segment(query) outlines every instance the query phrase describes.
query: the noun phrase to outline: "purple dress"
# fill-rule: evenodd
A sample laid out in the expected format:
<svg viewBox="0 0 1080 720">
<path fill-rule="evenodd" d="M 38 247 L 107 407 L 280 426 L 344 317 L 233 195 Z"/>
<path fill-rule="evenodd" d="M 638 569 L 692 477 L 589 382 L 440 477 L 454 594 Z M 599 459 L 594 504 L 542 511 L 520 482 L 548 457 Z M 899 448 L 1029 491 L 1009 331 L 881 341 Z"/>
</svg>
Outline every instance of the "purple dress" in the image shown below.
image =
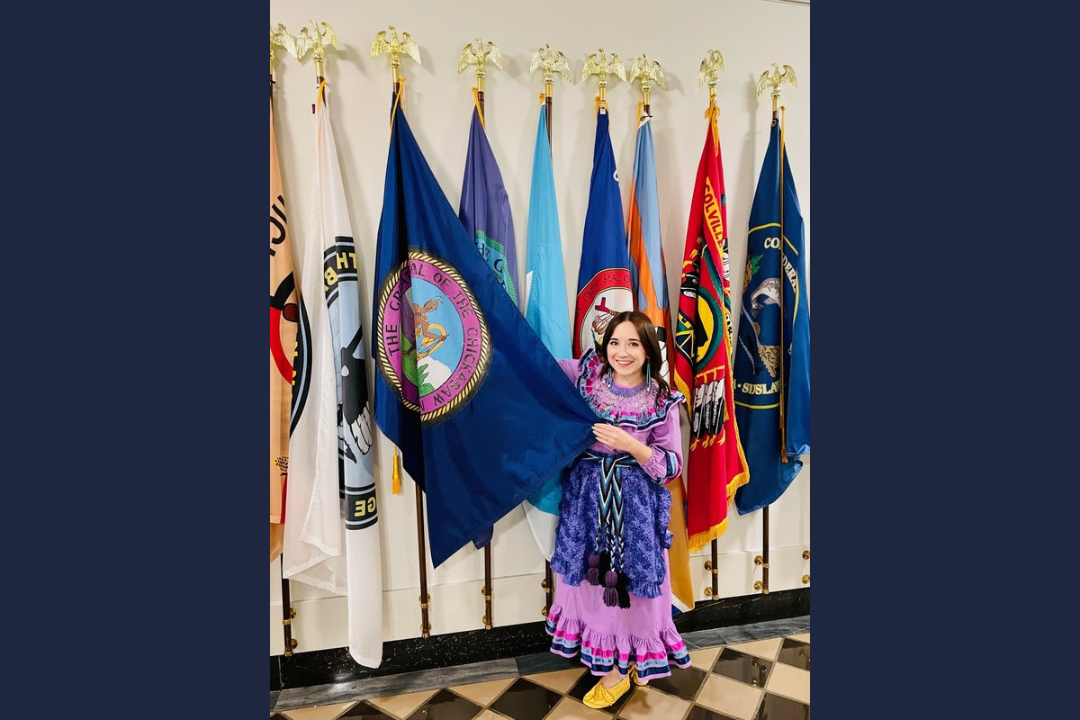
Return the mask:
<svg viewBox="0 0 1080 720">
<path fill-rule="evenodd" d="M 553 636 L 551 652 L 570 658 L 580 651 L 582 661 L 594 675 L 604 675 L 615 666 L 624 677 L 635 664 L 640 678 L 646 680 L 670 676 L 670 663 L 684 668 L 690 665 L 687 648 L 672 622 L 670 582 L 667 561 L 671 496 L 664 484 L 680 474 L 682 462 L 678 406 L 685 398 L 675 389 L 657 401 L 655 385 L 624 388 L 609 373 L 600 379 L 601 360 L 592 349 L 579 360 L 559 360 L 561 366 L 602 420 L 616 425 L 653 449 L 652 457 L 645 464 L 600 442 L 593 443 L 574 463 L 564 484 L 551 568 L 557 572 L 555 599 L 547 617 L 547 632 Z"/>
</svg>

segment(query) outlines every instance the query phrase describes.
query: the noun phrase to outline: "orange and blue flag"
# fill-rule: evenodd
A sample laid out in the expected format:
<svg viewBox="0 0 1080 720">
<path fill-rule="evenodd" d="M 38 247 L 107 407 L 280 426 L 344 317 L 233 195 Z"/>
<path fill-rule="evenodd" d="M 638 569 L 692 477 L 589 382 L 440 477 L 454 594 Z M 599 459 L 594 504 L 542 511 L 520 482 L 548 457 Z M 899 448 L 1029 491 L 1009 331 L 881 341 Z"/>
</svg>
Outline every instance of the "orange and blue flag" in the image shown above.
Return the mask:
<svg viewBox="0 0 1080 720">
<path fill-rule="evenodd" d="M 637 134 L 628 223 L 631 277 L 635 309 L 645 314 L 655 325 L 663 359 L 661 375 L 673 384 L 669 354 L 671 325 L 665 257 L 663 253 L 656 177 L 655 154 L 650 115 L 642 115 Z M 669 555 L 672 595 L 679 610 L 693 609 L 695 603 L 687 540 L 683 481 L 681 475 L 666 485 L 672 496 L 669 529 L 673 537 Z"/>
</svg>

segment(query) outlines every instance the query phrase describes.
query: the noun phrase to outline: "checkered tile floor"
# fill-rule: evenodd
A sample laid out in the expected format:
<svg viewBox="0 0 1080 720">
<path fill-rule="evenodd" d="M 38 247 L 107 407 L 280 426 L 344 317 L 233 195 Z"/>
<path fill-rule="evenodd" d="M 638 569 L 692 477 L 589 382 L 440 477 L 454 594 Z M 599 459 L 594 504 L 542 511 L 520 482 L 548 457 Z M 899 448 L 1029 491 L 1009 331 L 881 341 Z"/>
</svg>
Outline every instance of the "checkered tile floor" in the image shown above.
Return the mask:
<svg viewBox="0 0 1080 720">
<path fill-rule="evenodd" d="M 601 710 L 589 709 L 580 701 L 598 679 L 587 673 L 584 666 L 472 684 L 458 685 L 405 694 L 296 709 L 271 711 L 271 720 L 337 720 L 341 718 L 362 718 L 368 720 L 588 720 L 637 720 L 660 718 L 664 720 L 810 720 L 810 641 L 809 632 L 690 651 L 692 666 L 686 669 L 673 668 L 671 677 L 654 681 L 643 687 L 634 686 L 611 707 Z"/>
</svg>

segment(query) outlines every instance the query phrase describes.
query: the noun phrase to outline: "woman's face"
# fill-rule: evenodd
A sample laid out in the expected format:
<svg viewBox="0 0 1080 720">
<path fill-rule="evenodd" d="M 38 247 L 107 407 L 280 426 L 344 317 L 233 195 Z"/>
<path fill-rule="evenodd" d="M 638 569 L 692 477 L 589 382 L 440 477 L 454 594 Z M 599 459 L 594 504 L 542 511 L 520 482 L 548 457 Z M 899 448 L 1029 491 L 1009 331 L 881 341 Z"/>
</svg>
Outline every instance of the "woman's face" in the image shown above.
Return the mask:
<svg viewBox="0 0 1080 720">
<path fill-rule="evenodd" d="M 638 335 L 637 329 L 631 321 L 624 321 L 617 326 L 611 336 L 606 349 L 607 361 L 612 368 L 615 376 L 620 385 L 631 387 L 636 385 L 644 380 L 642 371 L 646 358 L 645 349 Z"/>
</svg>

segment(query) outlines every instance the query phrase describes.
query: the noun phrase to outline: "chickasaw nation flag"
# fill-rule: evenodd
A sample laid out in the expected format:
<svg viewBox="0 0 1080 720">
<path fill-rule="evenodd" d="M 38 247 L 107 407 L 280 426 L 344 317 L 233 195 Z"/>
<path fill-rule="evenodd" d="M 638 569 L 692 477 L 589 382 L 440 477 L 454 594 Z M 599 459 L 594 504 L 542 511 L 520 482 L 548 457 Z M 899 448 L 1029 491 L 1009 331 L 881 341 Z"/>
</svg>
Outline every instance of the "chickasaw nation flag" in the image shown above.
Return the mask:
<svg viewBox="0 0 1080 720">
<path fill-rule="evenodd" d="M 573 357 L 578 358 L 591 348 L 598 351 L 608 324 L 616 313 L 634 309 L 630 287 L 629 256 L 616 166 L 609 133 L 609 119 L 606 108 L 599 108 L 597 114 L 592 172 L 579 269 L 573 339 Z"/>
<path fill-rule="evenodd" d="M 804 225 L 780 127 L 774 119 L 750 216 L 745 280 L 734 369 L 736 417 L 753 481 L 736 492 L 735 503 L 740 515 L 749 513 L 775 502 L 802 469 L 801 454 L 810 452 L 809 308 L 805 282 Z"/>
<path fill-rule="evenodd" d="M 304 468 L 315 473 L 306 497 L 295 496 L 297 513 L 293 514 L 295 484 L 289 492 L 290 522 L 303 523 L 296 539 L 300 559 L 316 561 L 308 567 L 291 563 L 288 531 L 285 552 L 289 575 L 348 597 L 349 653 L 358 664 L 378 668 L 382 657 L 382 586 L 381 549 L 371 447 L 372 441 L 365 352 L 360 315 L 357 255 L 348 214 L 324 81 L 316 105 L 316 165 L 313 220 L 304 258 L 302 297 L 310 299 L 311 355 L 322 362 L 311 362 L 309 402 L 302 410 L 318 428 L 303 438 L 318 437 L 319 446 L 304 446 L 315 463 Z M 315 297 L 323 300 L 316 309 Z M 293 457 L 300 453 L 294 444 Z"/>
<path fill-rule="evenodd" d="M 713 107 L 692 199 L 682 269 L 675 357 L 676 385 L 687 398 L 691 439 L 686 473 L 688 482 L 687 493 L 689 548 L 692 553 L 723 533 L 727 527 L 727 508 L 737 489 L 748 482 L 749 475 L 731 403 L 732 396 L 730 294 L 725 192 L 717 123 L 718 109 Z"/>
<path fill-rule="evenodd" d="M 273 102 L 271 97 L 270 110 L 270 465 L 270 563 L 281 554 L 284 538 L 285 502 L 289 457 L 289 434 L 293 371 L 292 358 L 294 353 L 299 315 L 299 302 L 293 269 L 292 250 L 288 235 L 282 178 L 276 144 Z"/>
<path fill-rule="evenodd" d="M 562 469 L 593 441 L 592 428 L 597 418 L 533 331 L 476 249 L 435 179 L 414 138 L 402 108 L 395 104 L 379 232 L 375 284 L 373 355 L 378 365 L 375 387 L 375 417 L 380 428 L 401 451 L 405 470 L 425 490 L 432 564 L 437 566 L 516 506 L 547 479 Z"/>
<path fill-rule="evenodd" d="M 473 237 L 477 249 L 514 303 L 518 303 L 518 283 L 515 236 L 509 201 L 501 173 L 487 138 L 478 99 L 473 110 L 459 212 L 460 219 L 467 232 Z M 492 540 L 493 528 L 489 527 L 473 540 L 475 547 L 482 548 Z"/>
<path fill-rule="evenodd" d="M 630 271 L 635 309 L 645 314 L 656 327 L 663 360 L 661 375 L 672 383 L 671 365 L 668 361 L 668 345 L 671 327 L 666 267 L 662 245 L 656 179 L 655 156 L 650 116 L 644 115 L 640 120 L 636 143 L 634 167 L 630 197 L 628 228 L 630 259 Z M 669 557 L 673 602 L 681 611 L 694 608 L 694 593 L 688 552 L 682 479 L 681 475 L 666 486 L 672 495 L 669 529 L 673 536 Z"/>
</svg>

